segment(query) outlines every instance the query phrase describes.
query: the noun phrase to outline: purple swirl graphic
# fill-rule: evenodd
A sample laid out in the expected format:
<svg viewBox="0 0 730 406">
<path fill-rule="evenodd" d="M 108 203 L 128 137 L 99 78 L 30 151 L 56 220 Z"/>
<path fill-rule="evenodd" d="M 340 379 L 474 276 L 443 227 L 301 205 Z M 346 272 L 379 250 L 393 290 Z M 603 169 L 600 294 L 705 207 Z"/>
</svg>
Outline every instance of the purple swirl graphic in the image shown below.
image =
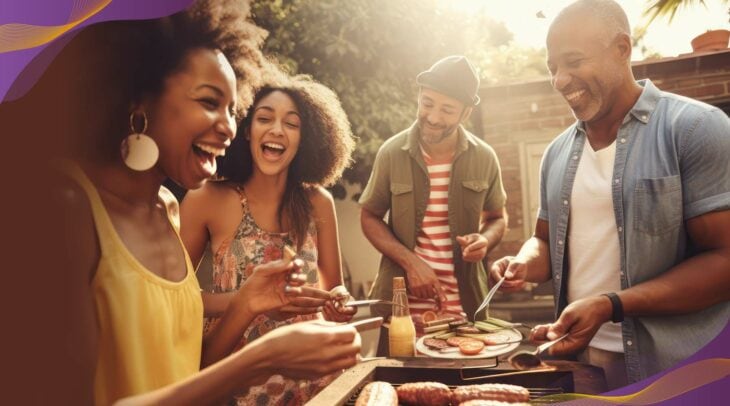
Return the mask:
<svg viewBox="0 0 730 406">
<path fill-rule="evenodd" d="M 5 101 L 17 99 L 27 92 L 67 41 L 82 27 L 98 22 L 114 20 L 133 20 L 163 17 L 184 9 L 191 4 L 193 0 L 169 0 L 163 1 L 129 0 L 4 0 L 0 5 L 0 49 L 6 48 L 15 49 L 0 53 L 0 100 Z M 45 43 L 29 48 L 25 46 L 30 36 L 42 39 Z M 78 23 L 88 12 L 94 13 Z M 62 27 L 77 22 L 72 28 Z"/>
</svg>

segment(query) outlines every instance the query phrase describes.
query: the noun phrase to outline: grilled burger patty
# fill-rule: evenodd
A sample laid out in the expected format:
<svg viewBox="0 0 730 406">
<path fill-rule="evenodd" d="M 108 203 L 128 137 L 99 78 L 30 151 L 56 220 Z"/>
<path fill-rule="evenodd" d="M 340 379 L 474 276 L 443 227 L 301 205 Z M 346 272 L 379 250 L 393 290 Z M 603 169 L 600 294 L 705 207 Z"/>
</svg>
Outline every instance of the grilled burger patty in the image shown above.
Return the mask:
<svg viewBox="0 0 730 406">
<path fill-rule="evenodd" d="M 446 340 L 433 338 L 426 338 L 428 339 L 424 339 L 423 343 L 428 347 L 435 350 L 440 350 L 440 349 L 449 347 L 449 346 Z"/>
</svg>

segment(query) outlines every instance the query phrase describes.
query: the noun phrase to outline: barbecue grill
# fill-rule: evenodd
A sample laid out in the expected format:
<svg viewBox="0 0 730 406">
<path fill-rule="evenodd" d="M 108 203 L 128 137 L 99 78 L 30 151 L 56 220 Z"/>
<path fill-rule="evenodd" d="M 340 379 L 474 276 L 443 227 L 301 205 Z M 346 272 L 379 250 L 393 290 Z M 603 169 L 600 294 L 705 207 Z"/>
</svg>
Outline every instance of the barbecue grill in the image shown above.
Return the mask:
<svg viewBox="0 0 730 406">
<path fill-rule="evenodd" d="M 374 381 L 386 381 L 396 387 L 404 383 L 430 381 L 443 383 L 452 388 L 462 385 L 469 385 L 485 383 L 503 383 L 519 385 L 528 389 L 532 403 L 540 403 L 539 397 L 548 395 L 566 393 L 578 393 L 597 394 L 606 391 L 605 377 L 601 369 L 590 365 L 569 361 L 551 361 L 549 369 L 526 371 L 516 371 L 504 362 L 484 367 L 484 360 L 449 360 L 420 357 L 412 358 L 387 359 L 364 362 L 346 371 L 307 404 L 312 406 L 353 405 L 363 387 L 368 383 Z"/>
</svg>

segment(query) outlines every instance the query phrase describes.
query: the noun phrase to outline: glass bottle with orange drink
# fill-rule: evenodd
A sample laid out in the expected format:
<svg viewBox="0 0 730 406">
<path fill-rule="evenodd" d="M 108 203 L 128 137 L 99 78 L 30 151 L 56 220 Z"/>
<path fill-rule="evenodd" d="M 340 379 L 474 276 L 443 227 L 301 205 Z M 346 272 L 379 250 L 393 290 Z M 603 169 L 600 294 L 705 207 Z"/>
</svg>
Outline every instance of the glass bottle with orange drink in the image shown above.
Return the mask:
<svg viewBox="0 0 730 406">
<path fill-rule="evenodd" d="M 415 342 L 416 334 L 415 327 L 409 312 L 405 281 L 405 277 L 393 277 L 393 296 L 392 315 L 390 320 L 389 335 L 389 355 L 392 357 L 411 357 L 415 355 Z"/>
</svg>

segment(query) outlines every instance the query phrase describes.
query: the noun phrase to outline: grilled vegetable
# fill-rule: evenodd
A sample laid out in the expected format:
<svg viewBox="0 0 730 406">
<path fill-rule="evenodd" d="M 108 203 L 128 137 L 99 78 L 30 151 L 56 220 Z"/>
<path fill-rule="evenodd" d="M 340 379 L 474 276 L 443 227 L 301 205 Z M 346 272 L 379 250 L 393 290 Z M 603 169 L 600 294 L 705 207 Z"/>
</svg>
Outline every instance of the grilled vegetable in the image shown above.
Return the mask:
<svg viewBox="0 0 730 406">
<path fill-rule="evenodd" d="M 482 331 L 476 327 L 468 325 L 464 325 L 456 328 L 456 332 L 458 335 L 467 334 L 478 334 L 482 333 Z"/>
<path fill-rule="evenodd" d="M 513 323 L 499 319 L 490 317 L 489 319 L 488 317 L 487 323 L 495 325 L 499 327 L 505 328 L 507 329 L 515 327 L 514 323 Z"/>
<path fill-rule="evenodd" d="M 423 332 L 425 333 L 444 332 L 448 332 L 449 330 L 448 326 L 445 324 L 441 324 L 443 325 L 437 325 L 425 327 L 423 327 Z"/>
<path fill-rule="evenodd" d="M 487 322 L 482 321 L 478 321 L 474 324 L 477 329 L 487 332 L 494 332 L 502 330 L 504 330 L 504 327 L 498 326 L 498 325 Z"/>
<path fill-rule="evenodd" d="M 453 332 L 446 332 L 448 333 L 434 335 L 433 338 L 446 340 L 447 339 L 455 336 L 455 333 Z"/>
</svg>

